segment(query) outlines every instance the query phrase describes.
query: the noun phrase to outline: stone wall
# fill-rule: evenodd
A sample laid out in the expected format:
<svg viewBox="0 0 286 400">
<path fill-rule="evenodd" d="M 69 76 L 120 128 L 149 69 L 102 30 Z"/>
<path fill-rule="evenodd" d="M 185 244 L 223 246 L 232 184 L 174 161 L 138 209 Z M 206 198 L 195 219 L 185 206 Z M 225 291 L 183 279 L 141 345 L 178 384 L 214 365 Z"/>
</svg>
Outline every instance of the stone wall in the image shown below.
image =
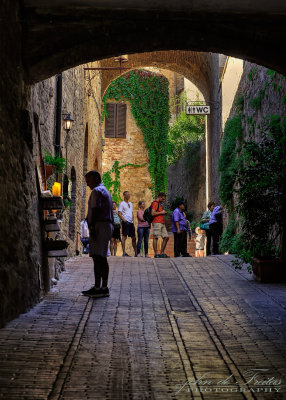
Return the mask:
<svg viewBox="0 0 286 400">
<path fill-rule="evenodd" d="M 177 161 L 176 163 L 168 167 L 168 203 L 170 204 L 178 197 L 182 197 L 187 201 L 188 211 L 192 212 L 194 220 L 200 219 L 201 215 L 205 211 L 206 203 L 206 156 L 205 143 L 202 142 L 199 154 L 198 162 L 190 167 L 186 166 L 187 161 L 186 156 Z"/>
<path fill-rule="evenodd" d="M 243 125 L 244 138 L 247 139 L 251 136 L 255 140 L 259 142 L 261 138 L 260 127 L 266 116 L 275 115 L 286 116 L 286 106 L 285 102 L 286 86 L 285 77 L 262 66 L 244 61 L 243 64 L 243 72 L 239 84 L 235 93 L 234 99 L 229 116 L 231 118 L 237 113 L 236 106 L 237 99 L 242 96 L 244 101 L 242 113 L 243 113 L 242 125 Z M 257 109 L 254 109 L 251 105 L 251 100 L 258 97 L 264 89 L 265 91 L 261 98 L 261 102 Z M 284 257 L 286 256 L 285 239 L 281 238 L 281 240 Z M 284 222 L 284 236 L 285 234 L 286 222 Z M 275 73 L 272 81 L 271 77 L 271 73 Z M 266 82 L 270 84 L 265 88 Z"/>
<path fill-rule="evenodd" d="M 38 301 L 42 293 L 41 248 L 41 239 L 39 227 L 39 221 L 38 198 L 33 151 L 32 121 L 27 110 L 27 99 L 29 95 L 29 89 L 24 83 L 24 73 L 21 59 L 22 53 L 21 29 L 18 3 L 3 0 L 0 5 L 0 14 L 5 16 L 0 25 L 0 33 L 1 37 L 0 46 L 1 57 L 0 92 L 0 221 L 0 252 L 1 256 L 0 271 L 0 326 L 2 326 L 9 320 L 26 310 Z"/>
<path fill-rule="evenodd" d="M 101 172 L 101 152 L 102 148 L 101 135 L 101 96 L 100 75 L 96 75 L 92 80 L 86 79 L 89 73 L 84 71 L 85 65 L 62 72 L 62 104 L 60 149 L 62 156 L 67 159 L 67 166 L 63 172 L 69 179 L 69 197 L 72 201 L 72 205 L 64 209 L 61 219 L 61 228 L 60 237 L 69 243 L 68 256 L 75 256 L 80 245 L 80 222 L 87 212 L 87 203 L 89 192 L 86 188 L 84 174 L 91 169 L 97 169 Z M 30 109 L 32 114 L 36 113 L 39 117 L 39 126 L 42 148 L 43 152 L 47 152 L 53 155 L 60 150 L 55 148 L 56 125 L 56 117 L 57 97 L 57 77 L 53 77 L 42 82 L 35 84 L 31 89 Z M 58 263 L 56 259 L 49 259 L 50 278 L 58 278 L 62 263 Z M 71 130 L 67 133 L 64 129 L 64 116 L 69 113 L 74 120 Z M 38 146 L 35 147 L 34 158 L 39 166 L 40 162 Z M 57 178 L 55 173 L 48 181 L 48 189 L 50 189 Z M 98 66 L 98 63 L 89 63 L 90 67 Z M 34 142 L 39 143 L 35 132 Z M 58 177 L 63 185 L 63 176 Z"/>
</svg>

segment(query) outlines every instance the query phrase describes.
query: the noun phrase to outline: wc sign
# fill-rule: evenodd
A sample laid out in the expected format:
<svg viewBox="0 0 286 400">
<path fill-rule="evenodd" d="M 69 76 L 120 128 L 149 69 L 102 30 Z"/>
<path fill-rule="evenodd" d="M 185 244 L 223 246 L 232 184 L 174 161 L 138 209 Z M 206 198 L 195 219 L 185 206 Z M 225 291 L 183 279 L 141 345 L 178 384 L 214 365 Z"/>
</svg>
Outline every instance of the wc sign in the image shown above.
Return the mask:
<svg viewBox="0 0 286 400">
<path fill-rule="evenodd" d="M 186 114 L 189 115 L 203 115 L 210 114 L 210 106 L 198 106 L 193 105 L 189 106 L 186 106 Z"/>
</svg>

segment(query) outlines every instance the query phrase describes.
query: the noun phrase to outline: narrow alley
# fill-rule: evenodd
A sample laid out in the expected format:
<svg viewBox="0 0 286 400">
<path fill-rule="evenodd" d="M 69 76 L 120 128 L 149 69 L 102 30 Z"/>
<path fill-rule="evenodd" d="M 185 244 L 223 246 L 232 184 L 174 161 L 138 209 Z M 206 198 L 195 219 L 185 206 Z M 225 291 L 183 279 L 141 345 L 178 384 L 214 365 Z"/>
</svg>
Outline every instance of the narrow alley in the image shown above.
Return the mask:
<svg viewBox="0 0 286 400">
<path fill-rule="evenodd" d="M 286 320 L 286 284 L 259 284 L 245 271 L 235 270 L 231 263 L 231 256 L 219 256 L 204 258 L 156 259 L 110 257 L 110 297 L 95 299 L 82 296 L 81 291 L 93 284 L 93 273 L 92 260 L 87 256 L 70 259 L 67 263 L 61 279 L 42 301 L 31 310 L 8 323 L 0 332 L 0 399 L 77 399 L 214 399 L 285 399 L 286 348 L 285 344 Z"/>
</svg>

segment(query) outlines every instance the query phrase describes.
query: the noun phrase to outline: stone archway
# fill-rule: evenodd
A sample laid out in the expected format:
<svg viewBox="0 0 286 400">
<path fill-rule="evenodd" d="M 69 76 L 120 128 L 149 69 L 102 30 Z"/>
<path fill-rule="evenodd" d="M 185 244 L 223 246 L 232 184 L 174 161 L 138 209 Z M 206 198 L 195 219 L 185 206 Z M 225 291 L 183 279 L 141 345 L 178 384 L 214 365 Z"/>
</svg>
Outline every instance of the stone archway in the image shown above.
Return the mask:
<svg viewBox="0 0 286 400">
<path fill-rule="evenodd" d="M 126 53 L 137 53 L 162 50 L 188 50 L 221 53 L 238 57 L 267 66 L 280 72 L 285 72 L 285 56 L 280 47 L 281 42 L 285 36 L 286 3 L 282 0 L 277 0 L 272 3 L 262 0 L 258 3 L 242 0 L 196 0 L 191 2 L 184 0 L 157 0 L 156 2 L 135 0 L 130 1 L 116 0 L 103 1 L 99 0 L 64 1 L 50 0 L 40 3 L 36 0 L 24 0 L 21 4 L 21 14 L 18 19 L 22 26 L 23 57 L 28 80 L 32 82 L 39 81 L 55 74 L 62 70 L 91 61 Z M 276 28 L 269 29 L 271 24 Z"/>
<path fill-rule="evenodd" d="M 218 194 L 217 192 L 219 177 L 217 166 L 220 148 L 221 116 L 221 105 L 219 89 L 219 56 L 215 54 L 189 51 L 160 51 L 129 55 L 128 62 L 123 65 L 130 70 L 149 66 L 167 69 L 180 74 L 184 76 L 195 84 L 202 93 L 206 102 L 211 106 L 211 113 L 207 118 L 206 145 L 206 204 L 211 198 L 218 202 Z M 120 71 L 116 70 L 101 70 L 102 84 L 102 95 L 112 81 L 120 75 Z M 101 60 L 100 64 L 103 68 L 114 67 L 115 63 L 113 58 Z"/>
</svg>

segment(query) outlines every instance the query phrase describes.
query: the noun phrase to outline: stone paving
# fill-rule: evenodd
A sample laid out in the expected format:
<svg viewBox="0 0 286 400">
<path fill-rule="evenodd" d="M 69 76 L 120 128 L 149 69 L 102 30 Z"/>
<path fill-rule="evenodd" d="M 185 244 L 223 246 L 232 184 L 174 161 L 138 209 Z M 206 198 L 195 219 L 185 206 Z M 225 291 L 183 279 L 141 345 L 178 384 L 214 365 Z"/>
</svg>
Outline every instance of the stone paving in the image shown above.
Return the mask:
<svg viewBox="0 0 286 400">
<path fill-rule="evenodd" d="M 99 399 L 226 399 L 286 399 L 286 284 L 257 284 L 247 272 L 233 270 L 230 256 L 200 258 L 154 259 L 110 257 L 110 298 L 90 299 L 81 295 L 81 290 L 91 287 L 93 279 L 92 263 L 88 255 L 69 260 L 58 284 L 42 301 L 29 312 L 12 321 L 0 331 L 0 399 L 60 399 L 64 400 Z"/>
</svg>

